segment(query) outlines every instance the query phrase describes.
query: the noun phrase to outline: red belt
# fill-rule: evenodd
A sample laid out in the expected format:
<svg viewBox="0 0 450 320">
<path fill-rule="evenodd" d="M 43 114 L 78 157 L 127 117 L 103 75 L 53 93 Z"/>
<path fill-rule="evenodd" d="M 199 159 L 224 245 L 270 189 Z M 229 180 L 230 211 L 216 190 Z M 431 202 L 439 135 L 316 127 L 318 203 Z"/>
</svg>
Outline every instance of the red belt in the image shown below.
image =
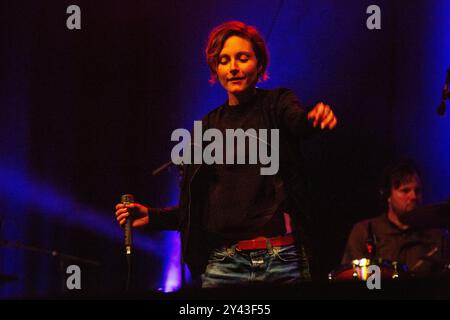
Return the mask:
<svg viewBox="0 0 450 320">
<path fill-rule="evenodd" d="M 268 249 L 268 242 L 273 247 L 285 246 L 293 244 L 295 240 L 292 234 L 287 235 L 283 236 L 272 237 L 274 238 L 258 237 L 251 240 L 247 240 L 239 241 L 236 246 L 236 250 L 249 250 Z"/>
</svg>

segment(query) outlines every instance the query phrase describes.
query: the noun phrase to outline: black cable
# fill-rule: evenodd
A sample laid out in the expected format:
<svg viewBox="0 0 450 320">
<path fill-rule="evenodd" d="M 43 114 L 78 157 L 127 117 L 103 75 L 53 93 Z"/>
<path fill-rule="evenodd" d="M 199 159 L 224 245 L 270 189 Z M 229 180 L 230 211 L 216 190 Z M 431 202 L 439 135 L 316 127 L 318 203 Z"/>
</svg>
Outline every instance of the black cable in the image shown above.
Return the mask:
<svg viewBox="0 0 450 320">
<path fill-rule="evenodd" d="M 129 292 L 131 279 L 132 263 L 131 254 L 128 254 L 126 255 L 127 259 L 127 276 L 126 285 L 126 289 L 125 289 L 127 293 Z"/>
<path fill-rule="evenodd" d="M 279 14 L 284 3 L 284 0 L 281 0 L 278 2 L 278 6 L 275 13 L 274 17 L 273 17 L 271 25 L 267 33 L 266 38 L 266 42 L 268 43 L 274 27 L 278 19 Z"/>
<path fill-rule="evenodd" d="M 446 100 L 449 99 L 450 99 L 450 91 L 448 88 L 449 82 L 450 84 L 450 69 L 447 69 L 447 74 L 446 79 L 444 85 L 443 91 L 442 93 L 441 102 L 438 107 L 437 110 L 438 115 L 443 116 L 445 116 L 444 115 L 446 111 Z"/>
<path fill-rule="evenodd" d="M 186 269 L 186 264 L 184 260 L 183 253 L 181 253 L 181 284 L 181 288 L 184 289 L 186 285 L 186 272 L 185 267 Z"/>
</svg>

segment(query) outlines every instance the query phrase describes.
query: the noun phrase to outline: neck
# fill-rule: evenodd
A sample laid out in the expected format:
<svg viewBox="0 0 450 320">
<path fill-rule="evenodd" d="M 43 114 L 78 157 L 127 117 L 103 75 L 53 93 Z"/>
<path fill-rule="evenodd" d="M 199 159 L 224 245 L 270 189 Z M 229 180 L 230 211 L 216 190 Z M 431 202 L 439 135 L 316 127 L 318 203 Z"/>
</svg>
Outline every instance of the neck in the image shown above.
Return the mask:
<svg viewBox="0 0 450 320">
<path fill-rule="evenodd" d="M 241 93 L 232 93 L 228 92 L 228 105 L 230 106 L 234 106 L 242 104 L 247 102 L 253 97 L 256 92 L 256 91 L 255 87 L 251 89 Z"/>
<path fill-rule="evenodd" d="M 389 221 L 390 221 L 400 229 L 403 230 L 405 230 L 409 228 L 409 226 L 402 223 L 400 221 L 398 218 L 398 216 L 391 208 L 388 212 L 387 216 Z"/>
</svg>

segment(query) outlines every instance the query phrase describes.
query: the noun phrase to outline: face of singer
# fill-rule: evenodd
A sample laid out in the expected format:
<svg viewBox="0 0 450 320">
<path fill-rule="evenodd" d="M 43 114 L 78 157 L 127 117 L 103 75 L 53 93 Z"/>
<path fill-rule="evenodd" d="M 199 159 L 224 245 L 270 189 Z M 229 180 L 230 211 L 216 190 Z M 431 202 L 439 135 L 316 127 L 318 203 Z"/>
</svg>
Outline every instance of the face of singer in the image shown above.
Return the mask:
<svg viewBox="0 0 450 320">
<path fill-rule="evenodd" d="M 415 209 L 421 204 L 422 200 L 422 187 L 420 179 L 417 174 L 406 178 L 397 188 L 391 187 L 391 194 L 388 200 L 389 208 L 392 212 L 398 216 L 401 216 L 410 212 Z"/>
<path fill-rule="evenodd" d="M 219 56 L 218 66 L 216 71 L 218 79 L 222 86 L 228 92 L 228 96 L 233 95 L 238 96 L 254 89 L 258 79 L 258 62 L 252 46 L 251 42 L 239 36 L 230 36 L 225 42 Z"/>
</svg>

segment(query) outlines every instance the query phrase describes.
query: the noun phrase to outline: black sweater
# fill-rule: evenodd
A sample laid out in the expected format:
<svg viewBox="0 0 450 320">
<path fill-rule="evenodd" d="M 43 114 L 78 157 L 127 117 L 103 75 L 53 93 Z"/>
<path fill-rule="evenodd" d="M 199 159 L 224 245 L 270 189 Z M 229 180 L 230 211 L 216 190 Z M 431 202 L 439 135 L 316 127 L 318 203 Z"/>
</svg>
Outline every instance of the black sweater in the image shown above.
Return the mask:
<svg viewBox="0 0 450 320">
<path fill-rule="evenodd" d="M 279 89 L 269 90 L 257 89 L 256 96 L 252 102 L 254 109 L 234 109 L 239 112 L 243 111 L 242 122 L 238 125 L 244 125 L 246 113 L 250 111 L 247 124 L 253 124 L 265 128 L 279 129 L 280 135 L 280 168 L 276 175 L 266 179 L 251 174 L 255 180 L 250 183 L 254 187 L 270 188 L 269 194 L 253 192 L 232 204 L 233 215 L 237 222 L 243 218 L 245 223 L 244 228 L 236 227 L 232 233 L 233 228 L 221 229 L 225 226 L 229 227 L 223 216 L 218 215 L 211 220 L 208 216 L 212 213 L 219 214 L 229 214 L 229 208 L 219 206 L 223 203 L 218 194 L 214 194 L 214 188 L 224 189 L 229 185 L 216 185 L 212 178 L 209 165 L 188 164 L 183 166 L 182 171 L 181 188 L 179 206 L 171 208 L 150 208 L 148 230 L 180 230 L 183 247 L 182 254 L 193 275 L 202 273 L 206 264 L 209 247 L 204 230 L 224 232 L 236 240 L 267 234 L 281 230 L 276 226 L 270 231 L 265 230 L 265 225 L 271 222 L 281 209 L 290 213 L 299 232 L 303 244 L 308 247 L 310 214 L 306 180 L 303 175 L 303 164 L 299 142 L 317 132 L 307 120 L 307 113 L 293 92 L 287 89 Z M 222 112 L 228 107 L 225 103 L 207 114 L 202 120 L 203 130 L 222 124 Z M 251 201 L 263 201 L 262 206 L 248 206 Z M 260 219 L 255 222 L 246 215 L 247 212 Z M 245 188 L 241 188 L 239 192 L 245 192 Z M 227 175 L 221 172 L 222 178 Z"/>
</svg>

